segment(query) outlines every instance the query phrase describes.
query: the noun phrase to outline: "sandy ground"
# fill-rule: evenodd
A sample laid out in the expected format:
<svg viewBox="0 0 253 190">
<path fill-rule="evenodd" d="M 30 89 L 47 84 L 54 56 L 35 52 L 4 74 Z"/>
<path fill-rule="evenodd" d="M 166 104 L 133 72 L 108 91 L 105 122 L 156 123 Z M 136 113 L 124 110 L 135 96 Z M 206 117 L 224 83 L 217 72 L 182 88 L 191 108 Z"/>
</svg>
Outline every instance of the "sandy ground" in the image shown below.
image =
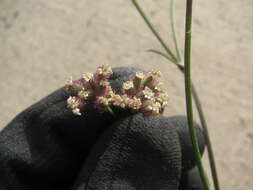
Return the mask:
<svg viewBox="0 0 253 190">
<path fill-rule="evenodd" d="M 170 103 L 166 113 L 168 115 L 185 114 L 184 91 L 183 78 L 174 66 L 169 64 L 163 58 L 145 51 L 151 48 L 161 50 L 160 46 L 148 29 L 130 2 L 125 0 L 108 0 L 104 1 L 84 0 L 80 1 L 70 0 L 0 0 L 0 7 L 0 101 L 0 128 L 4 127 L 13 117 L 24 109 L 64 84 L 69 76 L 79 77 L 84 71 L 93 71 L 99 64 L 108 63 L 114 66 L 135 66 L 147 69 L 159 69 L 163 71 L 166 87 L 170 95 Z M 194 7 L 193 52 L 193 77 L 202 100 L 210 130 L 217 162 L 219 174 L 223 190 L 250 190 L 253 186 L 253 131 L 251 127 L 253 120 L 252 114 L 253 106 L 252 96 L 253 92 L 253 71 L 252 67 L 253 51 L 253 0 L 236 0 L 227 2 L 219 0 L 211 1 L 196 1 Z M 151 17 L 156 27 L 169 42 L 171 40 L 169 20 L 169 1 L 163 0 L 144 0 L 142 4 Z M 181 44 L 183 44 L 184 19 L 185 1 L 178 1 L 176 5 L 177 26 Z"/>
</svg>

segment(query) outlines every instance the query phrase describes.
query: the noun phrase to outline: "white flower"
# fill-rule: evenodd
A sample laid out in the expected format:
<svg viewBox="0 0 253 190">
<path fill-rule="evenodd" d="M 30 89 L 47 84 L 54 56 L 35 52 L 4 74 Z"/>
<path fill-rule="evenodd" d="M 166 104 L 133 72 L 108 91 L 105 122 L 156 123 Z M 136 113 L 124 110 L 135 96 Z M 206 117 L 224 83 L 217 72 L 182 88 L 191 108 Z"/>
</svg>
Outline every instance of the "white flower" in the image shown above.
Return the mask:
<svg viewBox="0 0 253 190">
<path fill-rule="evenodd" d="M 91 73 L 84 73 L 83 75 L 83 79 L 87 82 L 88 82 L 93 78 L 93 74 Z"/>
<path fill-rule="evenodd" d="M 107 98 L 103 97 L 99 97 L 98 99 L 98 103 L 103 104 L 101 105 L 108 106 L 109 104 L 109 100 Z"/>
<path fill-rule="evenodd" d="M 113 73 L 112 70 L 108 64 L 104 64 L 98 68 L 98 74 L 103 75 L 111 75 Z"/>
<path fill-rule="evenodd" d="M 150 103 L 149 101 L 149 103 L 146 107 L 145 109 L 149 112 L 150 112 L 155 115 L 158 115 L 160 112 L 161 104 L 160 103 L 151 101 Z"/>
<path fill-rule="evenodd" d="M 70 96 L 67 100 L 68 106 L 69 107 L 71 108 L 73 113 L 77 115 L 81 115 L 80 110 L 81 102 L 79 98 Z"/>
<path fill-rule="evenodd" d="M 157 102 L 152 105 L 152 110 L 155 114 L 159 114 L 160 112 L 161 104 Z"/>
<path fill-rule="evenodd" d="M 77 101 L 76 97 L 70 96 L 67 100 L 68 106 L 73 109 L 77 108 L 79 106 L 79 102 Z"/>
<path fill-rule="evenodd" d="M 79 97 L 86 100 L 89 96 L 91 94 L 90 91 L 86 91 L 82 90 L 83 91 L 79 91 L 78 94 Z"/>
<path fill-rule="evenodd" d="M 146 86 L 144 90 L 143 89 L 143 94 L 146 99 L 152 100 L 154 98 L 154 94 L 152 90 L 148 87 Z"/>
<path fill-rule="evenodd" d="M 163 106 L 161 107 L 165 107 L 168 103 L 168 94 L 164 92 L 163 92 L 159 94 L 160 95 L 156 97 L 156 101 L 157 101 Z"/>
<path fill-rule="evenodd" d="M 76 108 L 71 111 L 76 115 L 81 115 L 80 110 L 79 108 Z"/>
<path fill-rule="evenodd" d="M 144 72 L 136 72 L 135 75 L 138 79 L 142 79 L 146 76 L 142 73 Z"/>
<path fill-rule="evenodd" d="M 100 85 L 104 87 L 109 85 L 109 82 L 105 80 L 101 80 L 99 83 Z"/>
<path fill-rule="evenodd" d="M 123 89 L 125 90 L 129 90 L 133 88 L 134 86 L 133 81 L 126 81 L 128 82 L 124 82 L 123 85 Z"/>
<path fill-rule="evenodd" d="M 140 108 L 142 104 L 141 99 L 135 97 L 132 99 L 127 100 L 129 101 L 128 106 L 131 108 L 136 110 Z"/>
<path fill-rule="evenodd" d="M 126 105 L 125 102 L 121 96 L 117 94 L 113 95 L 110 99 L 110 101 L 112 101 L 114 106 L 118 106 L 122 108 L 125 108 Z"/>
<path fill-rule="evenodd" d="M 159 83 L 155 85 L 154 89 L 158 91 L 161 91 L 161 88 L 163 84 L 162 82 L 157 82 Z"/>
</svg>

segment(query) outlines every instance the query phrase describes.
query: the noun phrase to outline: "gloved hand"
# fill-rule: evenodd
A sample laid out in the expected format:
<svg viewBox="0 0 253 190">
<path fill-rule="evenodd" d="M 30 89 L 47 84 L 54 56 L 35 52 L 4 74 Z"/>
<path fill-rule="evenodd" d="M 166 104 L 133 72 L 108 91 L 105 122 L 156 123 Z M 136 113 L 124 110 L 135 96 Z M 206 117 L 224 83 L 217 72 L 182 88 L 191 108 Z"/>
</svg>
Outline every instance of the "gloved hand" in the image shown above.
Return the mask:
<svg viewBox="0 0 253 190">
<path fill-rule="evenodd" d="M 59 189 L 86 190 L 135 190 L 139 189 L 152 190 L 169 189 L 173 190 L 184 189 L 191 189 L 191 184 L 195 184 L 194 189 L 201 189 L 197 170 L 193 169 L 196 164 L 194 159 L 188 130 L 186 117 L 178 116 L 169 118 L 162 116 L 157 117 L 143 118 L 141 114 L 132 114 L 123 110 L 114 110 L 116 118 L 108 112 L 101 113 L 92 107 L 85 107 L 84 116 L 75 116 L 67 106 L 66 100 L 69 95 L 61 88 L 24 111 L 8 124 L 0 134 L 0 190 L 55 190 Z M 109 82 L 117 93 L 123 84 L 132 73 L 138 70 L 134 68 L 115 68 Z M 201 129 L 196 125 L 200 148 L 203 153 L 205 143 Z"/>
</svg>

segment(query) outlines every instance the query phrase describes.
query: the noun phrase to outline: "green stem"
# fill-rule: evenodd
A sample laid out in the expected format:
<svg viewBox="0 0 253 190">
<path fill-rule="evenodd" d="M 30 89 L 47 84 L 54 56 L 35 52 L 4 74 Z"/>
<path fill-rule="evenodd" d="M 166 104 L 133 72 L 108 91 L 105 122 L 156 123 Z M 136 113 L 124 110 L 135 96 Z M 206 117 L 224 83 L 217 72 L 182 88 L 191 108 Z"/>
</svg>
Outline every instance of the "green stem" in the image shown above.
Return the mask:
<svg viewBox="0 0 253 190">
<path fill-rule="evenodd" d="M 170 61 L 175 62 L 177 62 L 177 59 L 168 46 L 161 37 L 159 33 L 156 31 L 151 23 L 142 9 L 136 0 L 132 0 L 132 2 L 136 8 L 139 13 L 142 17 L 147 25 L 151 31 L 155 36 L 167 53 L 168 53 Z"/>
<path fill-rule="evenodd" d="M 184 59 L 185 73 L 185 84 L 186 104 L 187 113 L 188 125 L 189 129 L 192 143 L 194 148 L 194 155 L 197 162 L 197 164 L 202 182 L 204 186 L 205 190 L 209 190 L 210 188 L 208 182 L 207 176 L 205 174 L 204 168 L 201 160 L 201 156 L 199 148 L 195 129 L 193 125 L 193 114 L 192 107 L 191 86 L 192 88 L 191 81 L 191 35 L 192 15 L 192 6 L 193 0 L 187 0 L 186 3 L 186 14 L 185 35 L 185 55 Z"/>
<path fill-rule="evenodd" d="M 200 100 L 196 89 L 192 81 L 192 95 L 198 112 L 201 124 L 201 125 L 203 128 L 205 138 L 206 142 L 208 155 L 209 161 L 210 166 L 215 190 L 220 190 L 218 175 L 215 162 L 214 155 L 211 142 L 209 133 L 207 123 L 205 119 L 204 112 L 202 108 L 202 105 Z M 167 59 L 169 59 L 168 58 L 167 54 L 161 52 L 156 50 L 152 50 L 152 49 L 147 51 L 152 52 L 162 56 Z M 176 63 L 175 64 L 182 73 L 183 75 L 184 73 L 184 66 L 180 64 Z"/>
<path fill-rule="evenodd" d="M 174 22 L 175 24 L 174 15 L 174 0 L 171 0 L 170 9 L 171 25 L 173 39 L 177 55 L 177 59 L 179 63 L 181 60 L 180 52 L 179 50 L 177 38 L 175 26 Z"/>
<path fill-rule="evenodd" d="M 211 170 L 213 181 L 215 189 L 216 190 L 220 190 L 220 188 L 218 176 L 217 172 L 216 167 L 214 156 L 214 155 L 210 138 L 207 125 L 201 103 L 199 99 L 198 94 L 193 84 L 192 85 L 192 92 L 199 115 L 200 120 L 204 131 L 205 140 L 206 140 L 208 156 Z"/>
</svg>

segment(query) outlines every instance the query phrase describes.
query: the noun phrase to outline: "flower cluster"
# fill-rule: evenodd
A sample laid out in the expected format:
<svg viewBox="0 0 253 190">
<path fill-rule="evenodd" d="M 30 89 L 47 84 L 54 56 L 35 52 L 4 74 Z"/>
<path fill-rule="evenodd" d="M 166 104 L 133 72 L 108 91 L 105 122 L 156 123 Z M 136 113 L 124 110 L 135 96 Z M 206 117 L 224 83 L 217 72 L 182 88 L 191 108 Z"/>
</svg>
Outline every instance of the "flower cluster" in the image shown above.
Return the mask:
<svg viewBox="0 0 253 190">
<path fill-rule="evenodd" d="M 102 111 L 109 110 L 111 106 L 117 107 L 125 109 L 129 109 L 135 112 L 141 112 L 145 116 L 155 116 L 160 114 L 169 101 L 167 101 L 168 97 L 167 94 L 161 90 L 162 83 L 157 80 L 162 74 L 158 71 L 152 71 L 145 74 L 141 72 L 137 72 L 130 76 L 129 81 L 124 82 L 122 88 L 121 93 L 119 94 L 114 93 L 111 87 L 109 82 L 109 78 L 112 74 L 111 68 L 107 65 L 99 66 L 94 74 L 90 73 L 84 73 L 82 80 L 73 81 L 71 78 L 66 85 L 65 87 L 68 92 L 74 95 L 68 98 L 67 102 L 73 113 L 77 115 L 81 115 L 81 111 L 89 101 L 95 102 L 95 107 Z"/>
<path fill-rule="evenodd" d="M 161 76 L 161 71 L 150 71 L 152 72 L 148 72 L 145 76 L 145 74 L 141 72 L 137 72 L 130 77 L 129 81 L 123 83 L 122 93 L 121 96 L 130 98 L 131 99 L 138 100 L 138 104 L 134 104 L 134 108 L 133 108 L 131 103 L 129 107 L 143 113 L 144 116 L 154 116 L 159 115 L 168 103 L 168 94 L 161 90 L 162 83 L 157 79 Z"/>
</svg>

